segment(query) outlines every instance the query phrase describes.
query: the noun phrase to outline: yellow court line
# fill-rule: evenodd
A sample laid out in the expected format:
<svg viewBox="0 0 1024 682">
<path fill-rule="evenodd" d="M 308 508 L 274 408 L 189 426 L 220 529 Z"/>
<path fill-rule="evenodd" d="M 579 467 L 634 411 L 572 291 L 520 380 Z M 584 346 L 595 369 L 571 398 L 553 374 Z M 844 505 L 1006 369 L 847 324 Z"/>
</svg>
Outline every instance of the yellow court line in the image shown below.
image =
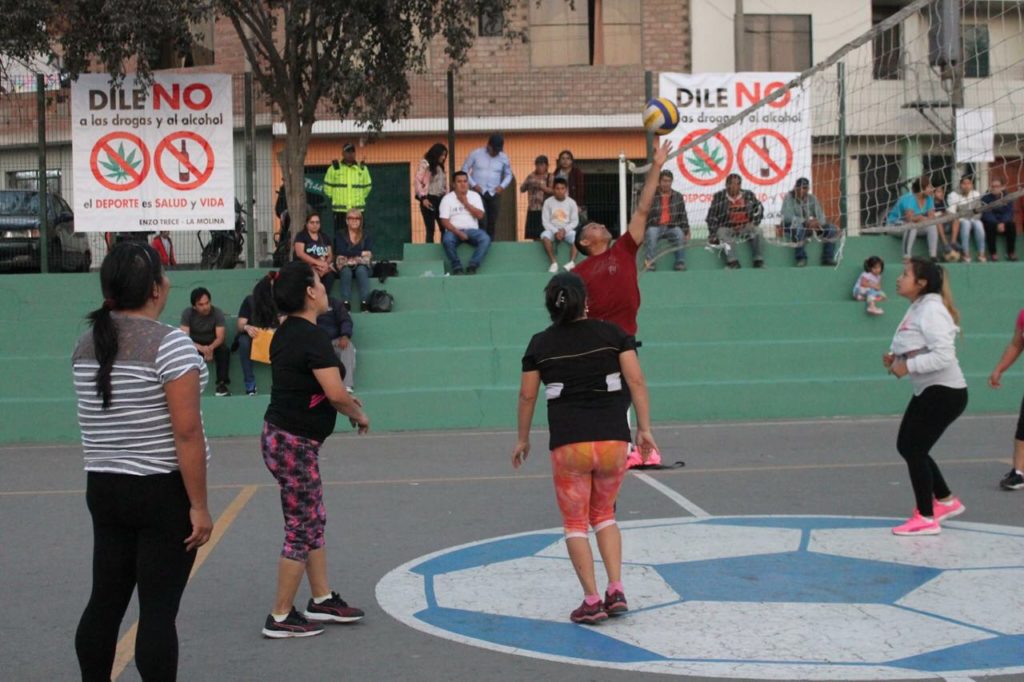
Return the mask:
<svg viewBox="0 0 1024 682">
<path fill-rule="evenodd" d="M 858 462 L 823 464 L 773 465 L 755 465 L 731 467 L 691 467 L 649 472 L 660 475 L 703 474 L 717 474 L 805 470 L 815 470 L 899 467 L 905 466 L 902 460 L 896 458 L 883 462 Z M 400 485 L 474 482 L 530 480 L 549 479 L 551 473 L 529 474 L 521 474 L 397 479 L 373 479 L 342 481 L 323 481 L 323 486 L 339 486 L 350 487 L 364 485 Z M 0 498 L 7 497 L 70 494 L 85 494 L 85 489 L 59 489 L 54 490 L 0 491 Z M 963 459 L 939 459 L 939 465 L 998 464 L 1012 466 L 1012 458 L 967 458 Z M 277 483 L 246 484 L 233 483 L 210 485 L 209 490 L 248 488 L 277 488 Z"/>
<path fill-rule="evenodd" d="M 226 533 L 233 522 L 258 489 L 257 485 L 249 485 L 242 488 L 233 500 L 216 521 L 209 541 L 199 549 L 189 577 L 189 583 L 210 554 Z M 138 626 L 137 619 L 118 642 L 111 676 L 111 680 L 117 680 L 134 657 L 135 645 Z"/>
</svg>

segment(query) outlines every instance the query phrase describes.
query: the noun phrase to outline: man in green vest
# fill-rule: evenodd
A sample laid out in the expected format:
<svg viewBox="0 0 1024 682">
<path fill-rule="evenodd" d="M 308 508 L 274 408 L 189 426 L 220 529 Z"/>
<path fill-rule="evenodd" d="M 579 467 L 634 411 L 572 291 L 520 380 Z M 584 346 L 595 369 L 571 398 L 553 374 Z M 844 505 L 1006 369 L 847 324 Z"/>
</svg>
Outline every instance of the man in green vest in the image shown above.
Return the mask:
<svg viewBox="0 0 1024 682">
<path fill-rule="evenodd" d="M 324 176 L 324 192 L 331 201 L 335 232 L 344 228 L 346 215 L 349 210 L 357 208 L 365 211 L 366 201 L 372 187 L 372 180 L 368 169 L 364 163 L 357 163 L 355 156 L 356 149 L 354 144 L 346 142 L 343 146 L 343 156 L 341 162 L 334 160 Z"/>
</svg>

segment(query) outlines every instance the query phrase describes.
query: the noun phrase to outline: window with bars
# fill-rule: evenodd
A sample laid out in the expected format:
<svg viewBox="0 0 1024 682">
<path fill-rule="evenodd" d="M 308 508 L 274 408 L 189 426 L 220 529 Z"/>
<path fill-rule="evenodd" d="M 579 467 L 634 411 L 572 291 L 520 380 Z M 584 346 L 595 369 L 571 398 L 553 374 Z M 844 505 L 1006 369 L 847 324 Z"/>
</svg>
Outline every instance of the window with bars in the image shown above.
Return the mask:
<svg viewBox="0 0 1024 682">
<path fill-rule="evenodd" d="M 747 71 L 801 72 L 809 68 L 813 64 L 810 15 L 760 14 L 745 14 L 744 21 L 745 48 L 740 70 Z"/>
</svg>

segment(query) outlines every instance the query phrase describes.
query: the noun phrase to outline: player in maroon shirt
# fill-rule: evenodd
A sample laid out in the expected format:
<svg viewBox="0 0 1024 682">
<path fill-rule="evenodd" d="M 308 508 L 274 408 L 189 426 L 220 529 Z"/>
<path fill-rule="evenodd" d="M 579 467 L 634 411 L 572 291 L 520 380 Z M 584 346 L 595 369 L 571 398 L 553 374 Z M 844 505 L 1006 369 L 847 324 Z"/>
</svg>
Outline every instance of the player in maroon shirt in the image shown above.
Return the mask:
<svg viewBox="0 0 1024 682">
<path fill-rule="evenodd" d="M 579 251 L 588 256 L 574 271 L 585 281 L 588 293 L 589 317 L 615 323 L 627 333 L 635 336 L 637 332 L 637 316 L 640 305 L 640 295 L 637 278 L 637 253 L 643 242 L 647 219 L 658 184 L 660 171 L 672 150 L 670 143 L 666 141 L 657 147 L 634 213 L 630 220 L 627 233 L 611 245 L 612 235 L 604 225 L 592 221 L 577 231 L 576 244 Z"/>
</svg>

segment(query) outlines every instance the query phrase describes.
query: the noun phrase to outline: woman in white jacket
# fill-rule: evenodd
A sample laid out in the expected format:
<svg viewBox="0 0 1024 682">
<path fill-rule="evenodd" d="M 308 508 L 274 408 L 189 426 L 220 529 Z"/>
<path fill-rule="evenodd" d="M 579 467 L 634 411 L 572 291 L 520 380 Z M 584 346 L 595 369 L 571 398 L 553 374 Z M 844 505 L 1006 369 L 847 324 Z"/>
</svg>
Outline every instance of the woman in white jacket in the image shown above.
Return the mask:
<svg viewBox="0 0 1024 682">
<path fill-rule="evenodd" d="M 963 413 L 968 401 L 967 386 L 955 353 L 955 338 L 959 331 L 959 314 L 953 303 L 950 287 L 943 267 L 921 258 L 911 258 L 897 280 L 897 293 L 912 302 L 897 330 L 889 352 L 882 357 L 887 370 L 898 378 L 909 375 L 914 393 L 905 411 L 897 439 L 897 450 L 907 463 L 917 506 L 909 520 L 893 529 L 893 534 L 909 536 L 939 534 L 941 521 L 962 514 L 966 507 L 951 492 L 930 452 L 944 431 Z"/>
<path fill-rule="evenodd" d="M 958 234 L 961 241 L 962 262 L 971 262 L 970 251 L 970 241 L 973 233 L 977 249 L 977 257 L 979 262 L 986 262 L 986 247 L 984 227 L 980 218 L 976 213 L 966 217 L 960 217 Z M 947 198 L 947 212 L 955 215 L 960 209 L 975 208 L 979 205 L 981 196 L 973 187 L 972 177 L 964 175 L 960 180 L 958 191 L 951 192 Z"/>
</svg>

